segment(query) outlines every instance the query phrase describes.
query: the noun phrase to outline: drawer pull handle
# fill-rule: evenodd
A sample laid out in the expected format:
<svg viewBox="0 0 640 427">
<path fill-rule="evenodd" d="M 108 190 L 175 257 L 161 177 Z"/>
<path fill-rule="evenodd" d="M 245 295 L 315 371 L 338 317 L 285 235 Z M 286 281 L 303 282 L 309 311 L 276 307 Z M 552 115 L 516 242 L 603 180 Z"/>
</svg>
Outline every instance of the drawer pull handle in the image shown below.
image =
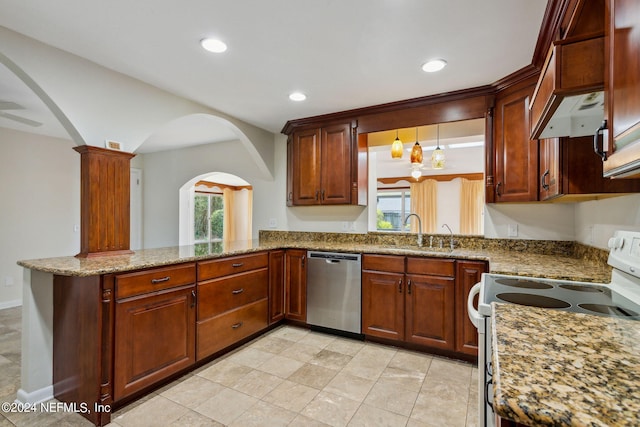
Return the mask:
<svg viewBox="0 0 640 427">
<path fill-rule="evenodd" d="M 170 276 L 167 276 L 162 278 L 156 279 L 151 279 L 151 283 L 154 284 L 156 284 L 166 282 L 170 280 Z"/>
<path fill-rule="evenodd" d="M 407 285 L 407 293 L 410 294 L 411 294 L 411 280 L 408 280 Z"/>
<path fill-rule="evenodd" d="M 241 289 L 232 290 L 232 294 L 237 295 L 235 294 L 239 294 L 245 291 L 244 290 L 243 288 L 239 288 Z"/>
<path fill-rule="evenodd" d="M 243 263 L 234 263 L 233 262 L 232 267 L 236 268 L 244 266 L 243 265 Z"/>
<path fill-rule="evenodd" d="M 398 285 L 398 292 L 401 293 L 402 293 L 402 281 L 403 283 L 402 279 L 400 279 Z"/>
<path fill-rule="evenodd" d="M 243 322 L 239 322 L 235 324 L 234 323 L 231 327 L 234 329 L 237 329 L 241 327 L 243 324 Z"/>
<path fill-rule="evenodd" d="M 194 290 L 191 291 L 192 299 L 191 308 L 194 308 L 196 305 L 196 291 Z"/>
</svg>

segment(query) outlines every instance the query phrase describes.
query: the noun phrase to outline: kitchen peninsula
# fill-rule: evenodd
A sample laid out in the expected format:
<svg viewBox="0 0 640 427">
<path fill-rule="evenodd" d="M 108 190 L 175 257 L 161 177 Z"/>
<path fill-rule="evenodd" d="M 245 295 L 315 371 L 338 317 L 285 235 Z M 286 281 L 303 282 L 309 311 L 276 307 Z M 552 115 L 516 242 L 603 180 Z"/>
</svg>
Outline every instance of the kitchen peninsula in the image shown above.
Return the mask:
<svg viewBox="0 0 640 427">
<path fill-rule="evenodd" d="M 226 245 L 177 247 L 141 250 L 133 254 L 87 258 L 65 257 L 20 261 L 25 270 L 25 293 L 22 387 L 17 398 L 25 402 L 35 402 L 55 395 L 61 400 L 90 402 L 108 407 L 117 406 L 138 397 L 163 380 L 192 368 L 202 361 L 209 360 L 234 345 L 250 339 L 278 323 L 271 307 L 274 300 L 285 296 L 283 283 L 288 275 L 282 269 L 282 261 L 273 265 L 271 256 L 289 251 L 316 250 L 480 262 L 492 272 L 599 282 L 605 282 L 611 273 L 599 251 L 584 251 L 572 242 L 556 242 L 488 239 L 455 235 L 459 245 L 455 250 L 417 247 L 414 235 L 381 233 L 358 234 L 328 233 L 261 232 L 259 240 L 236 242 Z M 139 332 L 145 327 L 157 330 L 157 318 L 140 316 L 149 307 L 172 307 L 161 320 L 172 320 L 162 328 L 176 342 L 161 349 L 171 362 L 150 374 L 137 372 L 134 365 L 124 369 L 118 361 L 127 360 L 127 355 L 143 352 L 165 340 L 143 339 Z M 220 312 L 207 308 L 207 286 L 211 281 L 224 284 L 244 298 L 241 305 L 225 307 Z M 240 333 L 239 339 L 220 334 L 216 342 L 206 341 L 211 327 L 217 328 L 221 322 Z M 97 425 L 109 423 L 110 413 L 89 413 L 88 418 Z M 456 300 L 456 307 L 466 307 L 466 296 Z M 246 284 L 238 287 L 233 277 L 240 275 Z M 153 285 L 138 285 L 142 278 Z"/>
</svg>

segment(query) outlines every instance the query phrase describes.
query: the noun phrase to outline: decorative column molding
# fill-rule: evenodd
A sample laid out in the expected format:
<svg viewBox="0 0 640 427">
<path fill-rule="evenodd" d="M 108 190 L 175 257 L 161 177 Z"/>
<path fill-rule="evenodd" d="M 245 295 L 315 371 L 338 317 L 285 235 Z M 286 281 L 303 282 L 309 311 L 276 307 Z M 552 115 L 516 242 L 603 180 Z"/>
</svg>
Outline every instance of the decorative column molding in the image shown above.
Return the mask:
<svg viewBox="0 0 640 427">
<path fill-rule="evenodd" d="M 111 255 L 131 254 L 130 245 L 130 161 L 136 154 L 112 150 L 93 146 L 83 145 L 73 149 L 81 154 L 81 228 L 80 253 L 75 256 L 82 258 Z"/>
</svg>

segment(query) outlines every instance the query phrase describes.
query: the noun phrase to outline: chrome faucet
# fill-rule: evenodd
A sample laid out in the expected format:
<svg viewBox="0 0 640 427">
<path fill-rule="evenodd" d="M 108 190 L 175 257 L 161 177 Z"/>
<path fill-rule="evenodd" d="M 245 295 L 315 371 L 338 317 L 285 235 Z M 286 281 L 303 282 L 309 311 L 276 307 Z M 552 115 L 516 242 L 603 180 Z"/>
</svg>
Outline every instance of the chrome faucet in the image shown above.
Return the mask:
<svg viewBox="0 0 640 427">
<path fill-rule="evenodd" d="M 443 224 L 442 228 L 446 228 L 445 227 L 449 230 L 450 234 L 450 248 L 452 252 L 454 249 L 454 245 L 453 234 L 451 229 L 446 223 L 444 224 Z"/>
<path fill-rule="evenodd" d="M 418 214 L 414 213 L 410 213 L 405 219 L 404 224 L 406 225 L 409 220 L 410 216 L 414 216 L 418 219 L 419 229 L 417 239 L 417 243 L 419 247 L 423 247 L 423 239 L 422 232 L 421 219 Z"/>
</svg>

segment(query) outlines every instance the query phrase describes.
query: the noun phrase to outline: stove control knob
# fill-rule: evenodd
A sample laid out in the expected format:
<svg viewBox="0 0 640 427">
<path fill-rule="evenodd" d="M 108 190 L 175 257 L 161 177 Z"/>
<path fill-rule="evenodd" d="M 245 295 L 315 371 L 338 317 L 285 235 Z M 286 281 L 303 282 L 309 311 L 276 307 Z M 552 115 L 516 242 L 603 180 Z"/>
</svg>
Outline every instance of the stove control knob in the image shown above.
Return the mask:
<svg viewBox="0 0 640 427">
<path fill-rule="evenodd" d="M 624 238 L 622 237 L 613 237 L 609 239 L 608 243 L 608 247 L 612 250 L 620 249 L 623 248 L 624 244 Z"/>
</svg>

